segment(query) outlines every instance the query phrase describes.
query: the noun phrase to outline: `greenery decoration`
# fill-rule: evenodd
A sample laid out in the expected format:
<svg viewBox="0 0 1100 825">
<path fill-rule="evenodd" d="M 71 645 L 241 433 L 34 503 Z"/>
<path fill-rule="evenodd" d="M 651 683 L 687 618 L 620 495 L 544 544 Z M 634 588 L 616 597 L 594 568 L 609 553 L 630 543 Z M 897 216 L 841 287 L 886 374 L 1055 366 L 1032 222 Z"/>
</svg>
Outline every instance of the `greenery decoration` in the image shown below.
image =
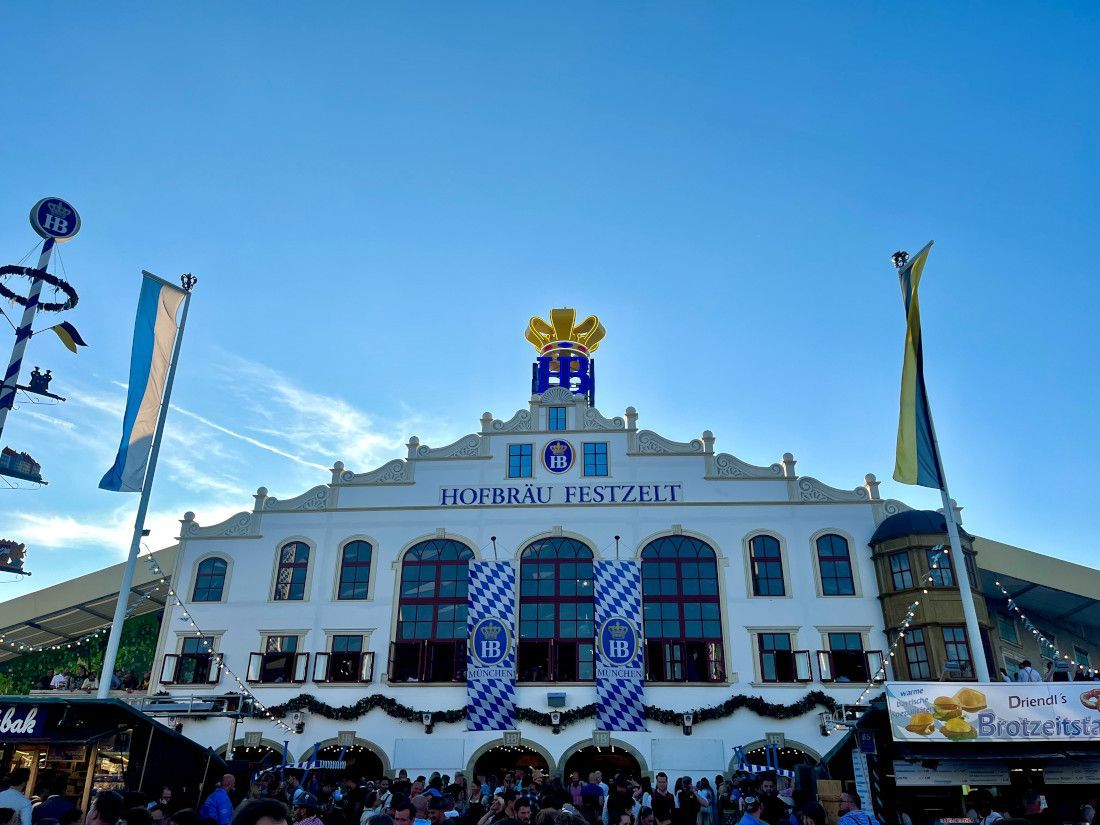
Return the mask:
<svg viewBox="0 0 1100 825">
<path fill-rule="evenodd" d="M 65 293 L 67 300 L 63 302 L 38 302 L 38 310 L 44 312 L 57 312 L 69 310 L 77 305 L 78 297 L 74 288 L 66 281 L 43 270 L 13 265 L 0 266 L 0 296 L 25 307 L 29 299 L 12 291 L 2 281 L 8 276 L 25 276 L 32 279 L 37 279 Z"/>
<path fill-rule="evenodd" d="M 363 698 L 351 705 L 335 707 L 327 704 L 308 694 L 303 694 L 285 703 L 268 707 L 266 713 L 281 719 L 292 712 L 305 711 L 330 719 L 341 720 L 357 719 L 375 709 L 382 709 L 388 716 L 410 722 L 422 722 L 425 714 L 430 714 L 432 724 L 460 722 L 466 718 L 466 709 L 423 711 L 411 708 L 388 696 L 373 694 Z M 719 705 L 691 710 L 695 724 L 728 717 L 741 709 L 748 709 L 759 716 L 777 719 L 790 719 L 810 713 L 820 706 L 832 712 L 840 706 L 834 699 L 821 691 L 811 691 L 795 702 L 787 705 L 770 703 L 758 696 L 739 694 L 731 696 Z M 597 716 L 597 704 L 590 704 L 583 707 L 561 711 L 559 725 L 564 726 Z M 684 711 L 664 709 L 646 705 L 645 711 L 646 718 L 664 724 L 681 724 Z M 515 710 L 515 719 L 545 727 L 552 727 L 551 714 L 517 706 Z"/>
</svg>

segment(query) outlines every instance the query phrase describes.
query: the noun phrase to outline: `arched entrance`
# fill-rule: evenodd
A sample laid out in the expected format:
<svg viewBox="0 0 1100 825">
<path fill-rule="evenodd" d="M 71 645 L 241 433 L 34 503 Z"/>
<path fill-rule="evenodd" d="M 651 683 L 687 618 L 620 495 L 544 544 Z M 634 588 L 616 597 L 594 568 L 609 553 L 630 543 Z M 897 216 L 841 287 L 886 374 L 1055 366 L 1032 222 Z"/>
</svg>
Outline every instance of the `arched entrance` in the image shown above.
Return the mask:
<svg viewBox="0 0 1100 825">
<path fill-rule="evenodd" d="M 268 768 L 281 765 L 283 760 L 282 749 L 269 744 L 263 744 L 252 746 L 238 744 L 234 746 L 233 763 L 246 766 L 249 777 Z M 225 757 L 225 746 L 223 745 L 216 750 L 217 755 Z"/>
<path fill-rule="evenodd" d="M 488 777 L 494 776 L 500 779 L 506 771 L 519 769 L 536 768 L 549 772 L 550 764 L 544 755 L 530 746 L 522 744 L 517 746 L 495 745 L 488 748 L 475 757 L 472 770 L 474 777 L 481 775 Z"/>
<path fill-rule="evenodd" d="M 615 776 L 621 773 L 639 780 L 645 769 L 635 754 L 620 745 L 613 744 L 608 747 L 599 747 L 589 744 L 571 749 L 565 756 L 563 775 L 567 781 L 573 770 L 577 771 L 583 780 L 587 780 L 588 775 L 593 771 L 600 771 L 606 784 Z"/>
<path fill-rule="evenodd" d="M 792 771 L 796 771 L 799 766 L 816 766 L 820 761 L 820 755 L 815 751 L 799 743 L 788 740 L 783 746 L 778 748 L 778 764 L 781 769 Z M 753 765 L 768 766 L 768 759 L 765 743 L 758 741 L 746 746 L 745 753 L 748 762 Z M 777 784 L 781 791 L 793 786 L 793 779 L 789 777 L 777 777 Z M 731 774 L 739 770 L 737 755 L 730 761 L 729 772 Z"/>
<path fill-rule="evenodd" d="M 337 745 L 328 745 L 317 750 L 317 760 L 323 762 L 344 761 L 344 768 L 320 769 L 337 778 L 351 777 L 356 778 L 377 779 L 383 776 L 385 772 L 385 767 L 381 758 L 370 748 L 358 744 L 344 749 Z M 304 759 L 310 759 L 313 754 L 307 754 Z"/>
</svg>

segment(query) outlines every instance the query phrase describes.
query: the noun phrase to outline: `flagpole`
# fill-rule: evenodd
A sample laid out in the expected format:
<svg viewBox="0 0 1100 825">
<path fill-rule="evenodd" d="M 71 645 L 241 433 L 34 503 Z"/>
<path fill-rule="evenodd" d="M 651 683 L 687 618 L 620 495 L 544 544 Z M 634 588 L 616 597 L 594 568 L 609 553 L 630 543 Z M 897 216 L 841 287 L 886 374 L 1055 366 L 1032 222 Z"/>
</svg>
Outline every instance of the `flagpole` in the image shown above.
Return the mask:
<svg viewBox="0 0 1100 825">
<path fill-rule="evenodd" d="M 941 485 L 940 489 L 944 515 L 951 548 L 952 561 L 955 577 L 959 584 L 960 596 L 975 676 L 979 682 L 987 683 L 991 681 L 970 583 L 969 570 L 961 545 L 957 524 L 945 474 L 934 423 L 929 404 L 929 421 L 932 438 L 938 460 Z"/>
<path fill-rule="evenodd" d="M 167 413 L 191 298 L 191 290 L 197 280 L 186 274 L 182 279 L 185 293 L 183 309 L 165 385 L 165 389 L 151 446 L 147 471 L 144 478 L 130 549 L 120 586 L 118 598 L 104 657 L 97 697 L 102 700 L 108 697 L 133 580 L 147 513 L 152 486 Z"/>
</svg>

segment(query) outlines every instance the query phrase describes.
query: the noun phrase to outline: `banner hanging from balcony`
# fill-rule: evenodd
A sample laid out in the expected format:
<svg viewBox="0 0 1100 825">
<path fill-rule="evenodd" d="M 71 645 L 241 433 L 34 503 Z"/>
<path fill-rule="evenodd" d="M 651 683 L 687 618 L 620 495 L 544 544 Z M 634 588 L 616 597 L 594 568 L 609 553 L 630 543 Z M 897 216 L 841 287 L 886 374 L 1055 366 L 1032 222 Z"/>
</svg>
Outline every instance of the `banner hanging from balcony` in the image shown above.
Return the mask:
<svg viewBox="0 0 1100 825">
<path fill-rule="evenodd" d="M 471 561 L 470 565 L 468 607 L 467 688 L 468 697 L 467 731 L 496 731 L 513 729 L 515 725 L 516 648 L 513 633 L 515 626 L 515 569 L 510 562 L 492 561 Z"/>
<path fill-rule="evenodd" d="M 610 731 L 645 731 L 643 656 L 641 646 L 641 586 L 640 565 L 634 561 L 597 561 L 594 565 L 594 586 L 596 631 L 596 685 L 598 712 L 598 729 Z"/>
</svg>

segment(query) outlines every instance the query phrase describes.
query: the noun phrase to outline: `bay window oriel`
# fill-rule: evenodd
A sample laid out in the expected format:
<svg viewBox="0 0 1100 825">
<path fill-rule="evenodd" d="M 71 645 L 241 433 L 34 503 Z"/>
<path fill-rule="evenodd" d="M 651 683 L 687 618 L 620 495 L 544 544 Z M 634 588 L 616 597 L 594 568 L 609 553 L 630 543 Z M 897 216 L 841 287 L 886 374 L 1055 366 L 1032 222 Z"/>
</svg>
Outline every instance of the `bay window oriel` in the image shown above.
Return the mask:
<svg viewBox="0 0 1100 825">
<path fill-rule="evenodd" d="M 690 536 L 670 535 L 651 541 L 642 551 L 642 591 L 647 681 L 699 682 L 723 681 L 725 677 L 716 554 L 705 542 Z"/>
</svg>

